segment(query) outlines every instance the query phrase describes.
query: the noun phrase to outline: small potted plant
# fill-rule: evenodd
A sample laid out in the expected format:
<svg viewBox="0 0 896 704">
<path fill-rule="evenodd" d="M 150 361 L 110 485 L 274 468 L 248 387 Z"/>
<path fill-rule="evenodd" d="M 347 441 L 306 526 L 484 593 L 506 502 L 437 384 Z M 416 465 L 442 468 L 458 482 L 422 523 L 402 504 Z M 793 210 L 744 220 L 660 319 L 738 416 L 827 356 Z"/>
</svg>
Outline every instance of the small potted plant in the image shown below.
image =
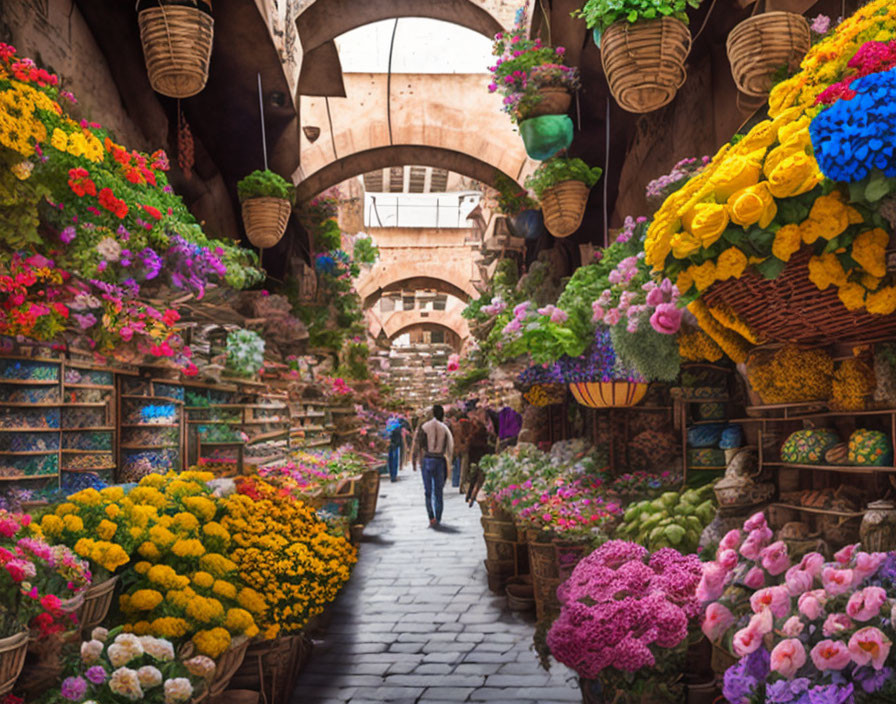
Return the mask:
<svg viewBox="0 0 896 704">
<path fill-rule="evenodd" d="M 242 216 L 247 235 L 251 243 L 260 248 L 269 248 L 275 245 L 282 237 L 285 231 L 291 210 L 295 202 L 295 187 L 281 176 L 269 170 L 257 170 L 244 178 L 237 184 L 238 196 L 242 206 Z"/>
<path fill-rule="evenodd" d="M 593 29 L 595 42 L 601 48 L 602 62 L 612 95 L 622 108 L 630 112 L 641 113 L 651 112 L 671 102 L 686 78 L 685 62 L 691 47 L 691 36 L 687 26 L 687 6 L 698 8 L 702 0 L 588 0 L 574 15 L 584 18 L 589 29 Z"/>
<path fill-rule="evenodd" d="M 599 167 L 589 167 L 582 159 L 556 157 L 543 163 L 526 181 L 526 187 L 534 191 L 541 204 L 545 225 L 552 235 L 559 238 L 573 234 L 581 224 L 590 190 L 597 182 L 603 173 Z"/>
<path fill-rule="evenodd" d="M 498 172 L 495 179 L 495 185 L 498 195 L 495 204 L 500 213 L 506 216 L 512 235 L 529 240 L 535 240 L 540 236 L 544 228 L 544 221 L 537 201 L 532 198 L 525 189 L 521 189 L 516 182 L 502 173 Z"/>
<path fill-rule="evenodd" d="M 154 91 L 172 98 L 188 98 L 202 91 L 207 82 L 214 32 L 214 22 L 211 12 L 211 1 L 193 0 L 142 0 L 138 4 L 138 22 L 148 76 Z"/>
</svg>

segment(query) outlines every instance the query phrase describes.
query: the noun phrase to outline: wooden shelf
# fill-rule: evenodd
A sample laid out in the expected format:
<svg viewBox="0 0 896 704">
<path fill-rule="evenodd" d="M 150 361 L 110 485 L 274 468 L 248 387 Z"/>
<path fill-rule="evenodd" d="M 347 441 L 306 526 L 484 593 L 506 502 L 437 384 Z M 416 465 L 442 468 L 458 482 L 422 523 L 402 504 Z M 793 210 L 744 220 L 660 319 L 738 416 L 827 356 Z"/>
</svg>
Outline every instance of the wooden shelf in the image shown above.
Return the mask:
<svg viewBox="0 0 896 704">
<path fill-rule="evenodd" d="M 51 473 L 53 474 L 29 475 L 5 476 L 0 476 L 0 481 L 15 481 L 35 479 L 43 479 L 58 478 L 59 474 L 57 473 Z"/>
<path fill-rule="evenodd" d="M 111 399 L 105 402 L 101 402 L 81 403 L 83 402 L 70 403 L 66 402 L 57 404 L 52 404 L 59 406 L 64 409 L 68 407 L 86 407 L 105 408 L 111 403 Z"/>
<path fill-rule="evenodd" d="M 247 444 L 243 441 L 220 441 L 216 442 L 212 441 L 206 441 L 200 440 L 200 445 L 206 447 L 211 446 L 215 447 L 236 446 L 241 446 Z"/>
<path fill-rule="evenodd" d="M 179 448 L 179 443 L 177 444 L 149 445 L 144 445 L 122 444 L 121 447 L 122 450 L 149 450 L 166 449 Z"/>
<path fill-rule="evenodd" d="M 54 407 L 58 408 L 65 404 L 58 401 L 50 402 L 12 402 L 6 401 L 4 402 L 0 402 L 0 407 L 28 407 L 43 408 Z M 65 405 L 71 405 L 70 403 Z"/>
<path fill-rule="evenodd" d="M 113 454 L 113 449 L 95 449 L 91 450 L 75 449 L 63 449 L 60 451 L 64 454 Z"/>
<path fill-rule="evenodd" d="M 153 424 L 154 423 L 136 424 L 133 423 L 125 424 L 124 423 L 119 426 L 125 428 L 156 428 L 160 429 L 175 428 L 181 427 L 179 423 Z"/>
<path fill-rule="evenodd" d="M 76 432 L 95 431 L 99 431 L 110 432 L 116 429 L 114 426 L 88 426 L 81 428 L 61 428 L 62 432 Z"/>
<path fill-rule="evenodd" d="M 112 385 L 105 385 L 89 384 L 73 383 L 63 382 L 63 385 L 68 389 L 100 389 L 112 391 L 116 388 Z"/>
<path fill-rule="evenodd" d="M 0 428 L 0 433 L 57 433 L 61 430 L 57 428 Z"/>
<path fill-rule="evenodd" d="M 320 439 L 310 442 L 304 443 L 304 447 L 316 447 L 324 445 L 328 445 L 332 443 L 332 439 Z"/>
<path fill-rule="evenodd" d="M 220 420 L 212 420 L 190 419 L 185 420 L 188 424 L 201 425 L 239 425 L 243 423 L 239 420 L 228 421 Z"/>
<path fill-rule="evenodd" d="M 888 466 L 869 466 L 810 464 L 804 464 L 780 462 L 773 462 L 763 461 L 763 467 L 772 467 L 840 472 L 858 474 L 873 474 L 877 472 L 891 473 L 896 472 L 896 467 Z"/>
<path fill-rule="evenodd" d="M 100 467 L 78 468 L 62 468 L 61 472 L 80 473 L 87 473 L 108 471 L 112 472 L 115 468 L 114 465 L 107 467 Z"/>
<path fill-rule="evenodd" d="M 58 385 L 60 380 L 34 379 L 35 380 L 27 379 L 4 378 L 0 377 L 0 385 L 35 385 L 39 386 L 44 385 Z"/>
<path fill-rule="evenodd" d="M 852 512 L 835 511 L 828 509 L 821 509 L 790 504 L 786 503 L 777 502 L 769 505 L 777 508 L 786 509 L 822 515 L 826 515 L 849 518 L 857 518 L 864 516 L 864 511 Z"/>
<path fill-rule="evenodd" d="M 0 455 L 8 456 L 9 455 L 16 455 L 29 456 L 44 455 L 55 454 L 59 452 L 59 449 L 43 450 L 17 451 L 5 450 L 0 450 Z"/>
<path fill-rule="evenodd" d="M 687 465 L 688 471 L 693 471 L 706 470 L 713 471 L 726 470 L 728 466 L 707 466 L 691 465 Z"/>
<path fill-rule="evenodd" d="M 286 418 L 273 418 L 271 419 L 257 419 L 239 422 L 238 425 L 267 425 L 279 423 L 286 423 L 290 420 Z"/>
<path fill-rule="evenodd" d="M 185 403 L 183 400 L 160 396 L 143 395 L 133 394 L 122 394 L 119 396 L 123 399 L 132 400 L 137 400 L 149 402 L 157 402 L 168 403 L 177 405 Z"/>
</svg>

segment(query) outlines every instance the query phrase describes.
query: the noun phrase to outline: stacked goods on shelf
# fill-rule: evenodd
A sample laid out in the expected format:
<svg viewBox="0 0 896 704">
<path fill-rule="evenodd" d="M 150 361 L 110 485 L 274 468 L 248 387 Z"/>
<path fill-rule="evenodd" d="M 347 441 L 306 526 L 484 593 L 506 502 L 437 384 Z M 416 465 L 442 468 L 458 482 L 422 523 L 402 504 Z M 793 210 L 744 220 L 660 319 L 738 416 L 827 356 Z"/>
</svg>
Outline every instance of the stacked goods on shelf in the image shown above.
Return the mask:
<svg viewBox="0 0 896 704">
<path fill-rule="evenodd" d="M 310 449 L 332 445 L 334 427 L 332 419 L 332 415 L 328 402 L 322 399 L 316 399 L 303 395 L 300 399 L 290 401 L 289 406 L 292 423 L 291 434 L 291 446 L 296 449 L 303 448 Z"/>
<path fill-rule="evenodd" d="M 287 403 L 288 395 L 283 393 L 257 393 L 256 402 L 245 406 L 245 417 L 242 425 L 243 431 L 247 437 L 244 461 L 247 467 L 256 468 L 285 460 L 290 452 L 290 433 L 291 421 Z"/>
<path fill-rule="evenodd" d="M 116 465 L 115 458 L 114 438 L 116 429 L 114 396 L 115 392 L 115 381 L 113 372 L 107 369 L 67 362 L 63 368 L 62 447 L 63 486 L 68 484 L 74 473 L 89 473 L 108 483 L 112 480 L 113 471 Z M 95 420 L 100 422 L 94 425 L 87 425 Z"/>
<path fill-rule="evenodd" d="M 171 470 L 178 471 L 183 468 L 181 450 L 182 408 L 184 404 L 184 390 L 182 386 L 169 382 L 142 377 L 123 377 L 120 382 L 120 453 L 119 480 L 126 482 L 138 481 L 149 473 L 161 474 Z"/>
<path fill-rule="evenodd" d="M 226 385 L 211 387 L 188 386 L 185 391 L 185 408 L 187 431 L 187 457 L 190 462 L 219 476 L 235 476 L 243 473 L 243 455 L 246 437 L 241 428 L 244 412 L 241 400 L 246 397 L 234 387 Z"/>
</svg>

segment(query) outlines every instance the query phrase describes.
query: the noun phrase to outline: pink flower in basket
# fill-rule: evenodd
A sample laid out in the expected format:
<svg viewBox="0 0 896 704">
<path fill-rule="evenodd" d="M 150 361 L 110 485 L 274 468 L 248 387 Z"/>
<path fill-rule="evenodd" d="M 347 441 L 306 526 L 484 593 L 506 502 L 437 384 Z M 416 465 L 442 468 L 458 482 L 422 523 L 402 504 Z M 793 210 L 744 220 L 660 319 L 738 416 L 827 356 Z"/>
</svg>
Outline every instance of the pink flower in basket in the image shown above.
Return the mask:
<svg viewBox="0 0 896 704">
<path fill-rule="evenodd" d="M 766 547 L 761 551 L 760 556 L 762 566 L 770 575 L 775 576 L 785 572 L 790 566 L 787 545 L 782 541 L 778 541 Z"/>
<path fill-rule="evenodd" d="M 783 618 L 788 612 L 790 608 L 790 598 L 787 589 L 781 586 L 775 586 L 757 590 L 750 598 L 750 605 L 754 613 L 759 613 L 764 609 L 770 609 L 775 618 Z"/>
<path fill-rule="evenodd" d="M 816 668 L 823 671 L 828 670 L 841 670 L 849 664 L 851 660 L 851 654 L 846 645 L 841 642 L 827 639 L 820 641 L 812 650 L 810 654 L 812 661 Z"/>
<path fill-rule="evenodd" d="M 885 590 L 879 587 L 873 586 L 864 588 L 860 591 L 853 594 L 849 599 L 846 609 L 847 614 L 854 620 L 862 622 L 867 621 L 877 616 L 880 612 L 881 608 L 887 601 L 887 595 Z"/>
<path fill-rule="evenodd" d="M 704 620 L 701 629 L 708 639 L 712 641 L 716 641 L 720 639 L 725 632 L 734 624 L 736 619 L 729 609 L 723 605 L 717 602 L 711 602 L 707 608 Z"/>
<path fill-rule="evenodd" d="M 817 590 L 803 594 L 799 597 L 798 604 L 798 611 L 802 614 L 810 621 L 816 620 L 824 613 L 823 604 L 826 593 L 822 590 Z"/>
<path fill-rule="evenodd" d="M 826 618 L 822 628 L 822 632 L 825 637 L 830 637 L 840 635 L 852 629 L 854 625 L 852 621 L 846 614 L 838 613 L 832 613 Z"/>
<path fill-rule="evenodd" d="M 825 567 L 822 572 L 822 582 L 826 592 L 831 596 L 835 596 L 846 593 L 851 589 L 854 575 L 852 569 L 838 569 L 831 567 Z"/>
<path fill-rule="evenodd" d="M 806 663 L 807 659 L 805 649 L 801 641 L 795 638 L 789 638 L 779 642 L 771 652 L 770 663 L 771 669 L 784 677 L 789 679 L 793 677 L 800 668 Z"/>
<path fill-rule="evenodd" d="M 880 630 L 874 627 L 866 627 L 856 632 L 850 639 L 848 646 L 849 652 L 854 662 L 859 666 L 870 664 L 877 670 L 881 670 L 890 652 L 892 643 Z"/>
</svg>

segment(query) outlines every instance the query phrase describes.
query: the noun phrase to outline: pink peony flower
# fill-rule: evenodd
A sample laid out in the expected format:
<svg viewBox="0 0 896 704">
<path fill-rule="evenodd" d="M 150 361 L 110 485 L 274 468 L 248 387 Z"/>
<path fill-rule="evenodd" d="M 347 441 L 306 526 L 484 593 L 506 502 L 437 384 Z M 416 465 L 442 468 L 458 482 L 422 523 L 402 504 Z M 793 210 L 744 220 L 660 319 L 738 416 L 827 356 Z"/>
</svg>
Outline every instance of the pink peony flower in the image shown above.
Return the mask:
<svg viewBox="0 0 896 704">
<path fill-rule="evenodd" d="M 846 546 L 834 554 L 834 560 L 842 566 L 847 566 L 852 559 L 853 554 L 856 550 L 859 544 L 855 544 Z"/>
<path fill-rule="evenodd" d="M 762 643 L 763 635 L 747 627 L 736 632 L 732 643 L 735 654 L 741 658 L 757 650 Z"/>
<path fill-rule="evenodd" d="M 781 631 L 783 635 L 789 638 L 794 638 L 800 635 L 804 629 L 804 624 L 799 616 L 791 616 L 782 626 Z"/>
<path fill-rule="evenodd" d="M 802 614 L 810 621 L 818 619 L 823 612 L 823 603 L 821 599 L 825 590 L 816 590 L 812 592 L 806 592 L 799 597 L 798 604 L 798 611 Z"/>
<path fill-rule="evenodd" d="M 881 670 L 887 660 L 891 647 L 891 641 L 878 629 L 874 627 L 865 627 L 853 634 L 849 641 L 848 648 L 853 660 L 859 667 L 870 663 L 875 670 Z"/>
<path fill-rule="evenodd" d="M 792 678 L 796 673 L 806 662 L 807 658 L 804 646 L 797 638 L 789 638 L 779 642 L 771 652 L 770 663 L 771 670 L 776 672 L 788 679 Z"/>
<path fill-rule="evenodd" d="M 796 597 L 810 590 L 814 581 L 812 576 L 797 565 L 788 569 L 785 575 L 785 584 L 791 597 Z"/>
<path fill-rule="evenodd" d="M 729 572 L 717 562 L 710 562 L 703 565 L 703 574 L 697 589 L 696 593 L 698 600 L 703 602 L 714 601 L 720 597 L 724 591 L 726 580 Z"/>
<path fill-rule="evenodd" d="M 736 529 L 733 529 L 726 534 L 722 539 L 719 545 L 719 550 L 729 550 L 727 549 L 735 550 L 739 547 L 742 540 L 742 535 L 740 531 Z"/>
<path fill-rule="evenodd" d="M 753 567 L 748 572 L 744 578 L 744 584 L 751 589 L 759 589 L 763 587 L 765 583 L 765 574 L 761 568 L 757 567 Z"/>
<path fill-rule="evenodd" d="M 838 569 L 831 567 L 825 567 L 822 572 L 822 581 L 825 591 L 831 596 L 836 596 L 845 593 L 851 589 L 853 580 L 853 572 L 849 569 Z"/>
<path fill-rule="evenodd" d="M 816 552 L 806 553 L 799 565 L 800 569 L 807 572 L 814 577 L 820 576 L 825 562 L 824 556 Z"/>
<path fill-rule="evenodd" d="M 733 570 L 738 565 L 738 555 L 735 549 L 725 549 L 719 551 L 717 557 L 717 562 L 725 569 L 729 571 Z"/>
<path fill-rule="evenodd" d="M 712 641 L 718 641 L 731 625 L 735 623 L 735 618 L 728 608 L 717 602 L 712 602 L 707 607 L 704 620 L 701 629 L 708 639 Z"/>
<path fill-rule="evenodd" d="M 770 609 L 775 618 L 783 618 L 788 612 L 790 608 L 790 598 L 786 588 L 782 586 L 774 586 L 761 589 L 755 592 L 750 599 L 750 604 L 754 613 L 759 613 L 766 608 Z"/>
<path fill-rule="evenodd" d="M 879 587 L 871 586 L 863 589 L 851 595 L 847 604 L 846 611 L 851 618 L 857 621 L 867 621 L 876 616 L 880 613 L 880 609 L 887 600 L 887 595 L 885 590 Z"/>
<path fill-rule="evenodd" d="M 650 319 L 650 324 L 657 333 L 670 335 L 677 333 L 681 326 L 683 310 L 674 303 L 661 303 L 656 308 Z"/>
<path fill-rule="evenodd" d="M 855 555 L 855 564 L 853 568 L 853 586 L 856 586 L 876 573 L 886 558 L 888 554 L 880 552 L 872 553 L 860 552 Z"/>
<path fill-rule="evenodd" d="M 790 563 L 787 546 L 783 541 L 778 541 L 766 547 L 760 553 L 761 563 L 764 569 L 772 576 L 776 576 L 784 572 L 790 567 Z"/>
<path fill-rule="evenodd" d="M 607 326 L 611 327 L 615 325 L 620 321 L 621 317 L 619 310 L 616 308 L 610 308 L 604 315 L 603 321 Z"/>
<path fill-rule="evenodd" d="M 752 616 L 748 624 L 747 628 L 764 636 L 772 631 L 774 622 L 771 610 L 766 608 Z"/>
<path fill-rule="evenodd" d="M 830 637 L 841 634 L 849 630 L 853 627 L 853 623 L 846 614 L 838 613 L 829 614 L 824 623 L 822 629 L 824 637 Z"/>
<path fill-rule="evenodd" d="M 743 527 L 746 532 L 751 532 L 759 528 L 766 527 L 767 523 L 764 513 L 760 512 L 755 514 L 745 521 Z"/>
<path fill-rule="evenodd" d="M 828 640 L 821 641 L 812 649 L 810 654 L 812 661 L 816 668 L 823 671 L 828 670 L 841 670 L 851 662 L 851 655 L 849 650 L 846 645 L 838 641 Z"/>
</svg>

